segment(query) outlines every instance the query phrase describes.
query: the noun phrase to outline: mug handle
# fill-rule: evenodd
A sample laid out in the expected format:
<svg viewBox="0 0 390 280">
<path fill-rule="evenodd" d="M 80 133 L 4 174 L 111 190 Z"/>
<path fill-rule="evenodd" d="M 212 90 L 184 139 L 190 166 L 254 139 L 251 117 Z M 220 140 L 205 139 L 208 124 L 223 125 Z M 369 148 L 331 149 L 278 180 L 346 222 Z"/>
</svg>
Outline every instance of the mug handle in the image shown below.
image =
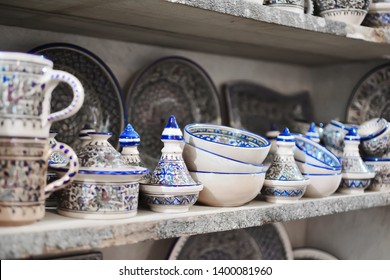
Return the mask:
<svg viewBox="0 0 390 280">
<path fill-rule="evenodd" d="M 65 187 L 72 181 L 74 177 L 77 173 L 79 169 L 79 165 L 78 158 L 74 150 L 67 145 L 63 143 L 57 143 L 53 145 L 52 145 L 50 151 L 49 149 L 49 154 L 53 153 L 54 152 L 60 152 L 67 157 L 69 161 L 68 166 L 69 164 L 69 168 L 67 172 L 59 179 L 53 182 L 52 182 L 45 187 L 45 194 L 46 198 L 48 198 L 52 192 L 61 189 Z"/>
<path fill-rule="evenodd" d="M 76 77 L 71 74 L 64 71 L 58 70 L 52 70 L 47 73 L 45 78 L 46 82 L 41 85 L 41 88 L 46 92 L 50 92 L 51 97 L 51 93 L 58 84 L 60 82 L 64 82 L 68 84 L 72 88 L 73 94 L 73 99 L 69 106 L 57 112 L 51 113 L 47 118 L 47 122 L 42 125 L 56 121 L 68 118 L 78 112 L 83 104 L 84 100 L 84 89 L 80 81 Z M 50 102 L 51 98 L 47 98 L 45 101 L 47 106 L 50 107 Z"/>
</svg>

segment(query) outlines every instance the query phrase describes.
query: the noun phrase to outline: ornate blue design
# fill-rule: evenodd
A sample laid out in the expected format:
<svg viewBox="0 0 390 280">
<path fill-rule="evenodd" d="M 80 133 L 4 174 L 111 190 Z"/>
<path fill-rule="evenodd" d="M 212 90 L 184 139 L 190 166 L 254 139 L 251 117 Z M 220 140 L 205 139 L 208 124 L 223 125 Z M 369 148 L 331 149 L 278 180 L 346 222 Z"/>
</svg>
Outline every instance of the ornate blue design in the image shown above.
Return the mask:
<svg viewBox="0 0 390 280">
<path fill-rule="evenodd" d="M 231 146 L 235 146 L 247 148 L 252 148 L 265 147 L 270 145 L 270 142 L 266 139 L 258 135 L 249 132 L 243 131 L 230 130 L 226 127 L 222 126 L 213 126 L 219 128 L 203 127 L 198 127 L 190 125 L 186 125 L 185 129 L 188 133 L 198 138 L 208 141 Z"/>
<path fill-rule="evenodd" d="M 371 180 L 372 179 L 342 179 L 341 183 L 340 188 L 357 189 L 365 189 L 370 186 Z"/>
<path fill-rule="evenodd" d="M 285 189 L 287 188 L 268 187 L 264 187 L 262 190 L 262 194 L 268 196 L 287 197 L 302 197 L 306 189 L 306 188 L 299 187 L 301 188 L 293 188 Z"/>
<path fill-rule="evenodd" d="M 143 200 L 144 200 L 146 204 L 159 205 L 192 205 L 196 202 L 198 198 L 198 194 L 182 195 L 156 195 L 142 194 Z"/>
<path fill-rule="evenodd" d="M 336 167 L 337 168 L 341 166 L 340 162 L 335 155 L 325 148 L 314 142 L 302 137 L 296 137 L 296 147 L 302 151 L 306 154 L 327 165 L 332 167 Z"/>
<path fill-rule="evenodd" d="M 168 186 L 193 185 L 197 184 L 191 177 L 185 164 L 182 158 L 178 160 L 160 160 L 152 175 L 150 183 L 153 184 Z"/>
<path fill-rule="evenodd" d="M 372 27 L 388 27 L 390 24 L 390 12 L 383 12 L 379 13 L 369 12 L 366 16 L 363 22 L 364 25 Z"/>
</svg>

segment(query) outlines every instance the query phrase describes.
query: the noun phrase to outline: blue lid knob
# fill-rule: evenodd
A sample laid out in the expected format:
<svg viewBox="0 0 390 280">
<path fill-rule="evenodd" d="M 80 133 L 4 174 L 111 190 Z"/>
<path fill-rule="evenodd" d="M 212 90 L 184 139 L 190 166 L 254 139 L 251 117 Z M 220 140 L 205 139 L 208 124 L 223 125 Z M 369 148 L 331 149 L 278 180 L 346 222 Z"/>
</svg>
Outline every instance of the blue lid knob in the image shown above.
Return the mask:
<svg viewBox="0 0 390 280">
<path fill-rule="evenodd" d="M 290 132 L 288 128 L 287 127 L 282 131 L 283 132 L 279 134 L 277 138 L 277 141 L 284 142 L 295 142 L 295 138 L 294 137 Z"/>
<path fill-rule="evenodd" d="M 161 138 L 161 140 L 176 140 L 180 141 L 183 140 L 183 135 L 178 125 L 174 116 L 172 114 L 169 119 L 167 124 L 164 129 Z"/>
<path fill-rule="evenodd" d="M 139 134 L 135 131 L 131 124 L 127 124 L 127 125 L 122 133 L 120 134 L 119 138 L 119 142 L 121 146 L 135 146 L 140 144 L 140 138 Z"/>
</svg>

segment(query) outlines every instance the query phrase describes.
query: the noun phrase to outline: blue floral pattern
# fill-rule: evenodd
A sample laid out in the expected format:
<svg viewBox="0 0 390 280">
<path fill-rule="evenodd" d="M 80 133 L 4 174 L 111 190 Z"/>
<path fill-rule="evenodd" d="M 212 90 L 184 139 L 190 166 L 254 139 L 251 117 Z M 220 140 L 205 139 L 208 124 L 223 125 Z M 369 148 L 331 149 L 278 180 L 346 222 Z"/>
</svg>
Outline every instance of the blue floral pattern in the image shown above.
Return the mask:
<svg viewBox="0 0 390 280">
<path fill-rule="evenodd" d="M 320 148 L 306 141 L 304 141 L 296 137 L 296 146 L 308 155 L 329 166 L 333 167 L 337 167 L 341 166 L 339 161 L 333 154 L 331 155 L 329 151 L 325 150 L 326 149 L 322 147 Z"/>
<path fill-rule="evenodd" d="M 157 195 L 143 194 L 142 196 L 145 203 L 149 205 L 192 205 L 196 202 L 198 198 L 198 194 L 182 195 Z"/>
</svg>

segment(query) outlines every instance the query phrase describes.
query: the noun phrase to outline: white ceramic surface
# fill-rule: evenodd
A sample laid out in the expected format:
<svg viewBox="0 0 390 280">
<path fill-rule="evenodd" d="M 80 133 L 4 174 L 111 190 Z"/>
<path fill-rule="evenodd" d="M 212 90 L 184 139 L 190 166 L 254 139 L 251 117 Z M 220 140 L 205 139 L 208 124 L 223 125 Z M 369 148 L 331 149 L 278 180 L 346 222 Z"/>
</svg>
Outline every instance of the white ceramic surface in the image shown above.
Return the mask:
<svg viewBox="0 0 390 280">
<path fill-rule="evenodd" d="M 237 160 L 253 164 L 261 164 L 267 156 L 271 146 L 270 142 L 265 138 L 259 135 L 250 132 L 229 127 L 209 124 L 189 124 L 184 129 L 184 140 L 189 144 L 220 155 Z M 210 136 L 212 138 L 221 136 L 222 140 L 208 140 L 204 135 Z M 237 144 L 238 140 L 248 146 L 243 145 L 239 146 Z M 213 132 L 198 132 L 200 130 L 208 130 Z M 218 131 L 223 131 L 228 132 L 225 134 L 219 134 Z"/>
<path fill-rule="evenodd" d="M 216 173 L 195 171 L 193 172 L 190 171 L 191 176 L 196 180 L 200 182 L 204 185 L 204 189 L 199 193 L 199 202 L 211 206 L 240 206 L 254 199 L 260 192 L 264 182 L 265 176 L 265 171 L 258 173 Z"/>
<path fill-rule="evenodd" d="M 297 160 L 296 159 L 296 163 L 298 167 L 302 173 L 311 174 L 336 174 L 341 172 L 341 167 L 326 167 L 308 163 Z"/>
<path fill-rule="evenodd" d="M 244 172 L 242 173 L 251 172 L 260 172 L 264 170 L 264 165 L 258 165 L 250 164 L 222 156 L 191 145 L 186 142 L 183 152 L 183 157 L 188 169 L 195 171 L 201 170 L 202 171 L 214 172 L 237 173 Z"/>
<path fill-rule="evenodd" d="M 273 203 L 292 203 L 296 202 L 303 196 L 308 184 L 310 183 L 310 179 L 298 181 L 291 181 L 269 180 L 265 180 L 262 194 L 265 196 L 266 201 Z M 273 189 L 280 193 L 285 192 L 290 194 L 283 195 L 279 195 L 269 194 L 266 192 L 267 188 Z M 291 195 L 292 190 L 300 193 L 295 195 Z"/>
<path fill-rule="evenodd" d="M 304 194 L 305 197 L 318 198 L 330 196 L 332 194 L 337 191 L 342 178 L 341 173 L 336 174 L 303 174 L 305 177 L 310 179 L 309 185 L 308 185 Z"/>
<path fill-rule="evenodd" d="M 367 11 L 356 9 L 332 9 L 334 10 L 325 11 L 320 13 L 320 16 L 329 19 L 355 25 L 360 25 L 364 19 L 367 13 Z"/>
</svg>

